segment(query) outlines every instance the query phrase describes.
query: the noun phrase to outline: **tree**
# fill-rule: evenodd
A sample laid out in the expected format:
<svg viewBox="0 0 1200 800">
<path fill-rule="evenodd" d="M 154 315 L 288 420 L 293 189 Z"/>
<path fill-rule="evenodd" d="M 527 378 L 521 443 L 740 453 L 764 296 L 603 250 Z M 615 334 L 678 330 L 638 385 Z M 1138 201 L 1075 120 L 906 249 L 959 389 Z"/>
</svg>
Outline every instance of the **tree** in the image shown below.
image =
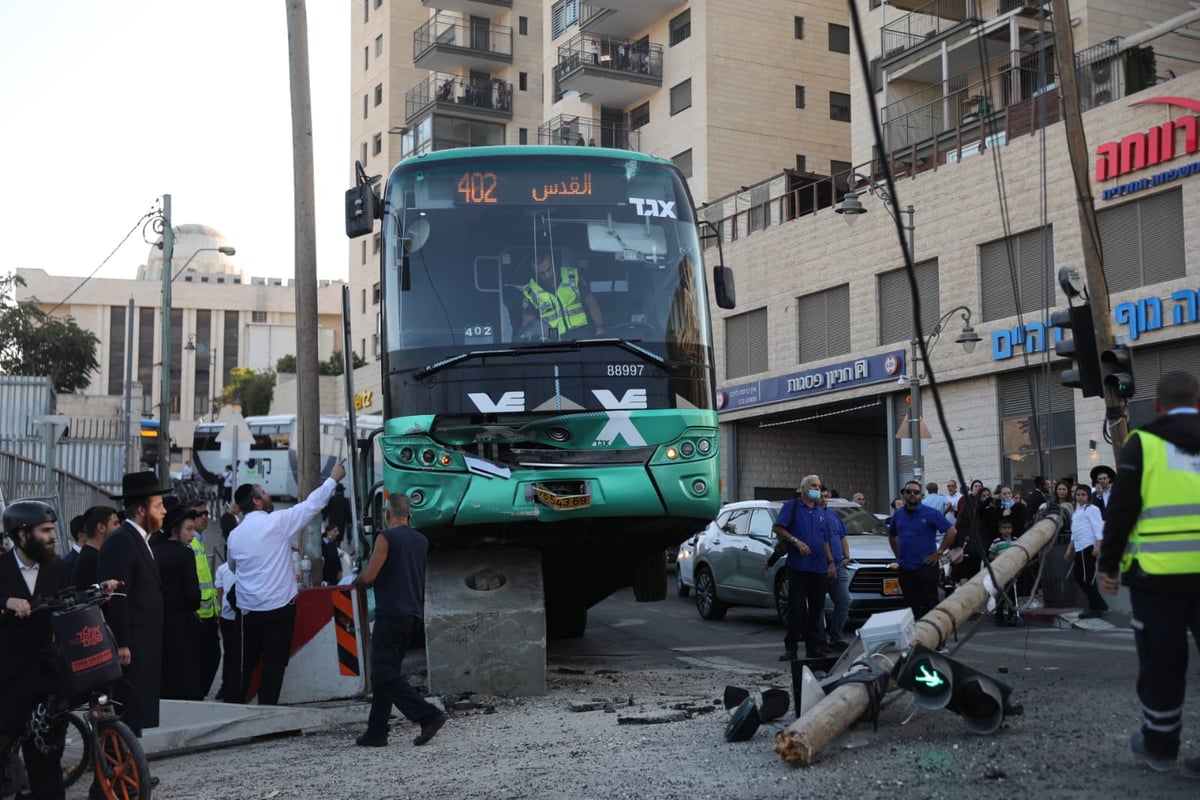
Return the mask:
<svg viewBox="0 0 1200 800">
<path fill-rule="evenodd" d="M 318 362 L 319 374 L 323 376 L 334 376 L 343 374 L 343 360 L 341 352 L 334 352 L 327 360 Z M 289 354 L 277 359 L 276 372 L 291 374 L 296 372 L 296 356 Z M 365 367 L 366 361 L 356 353 L 353 353 L 353 368 Z"/>
<path fill-rule="evenodd" d="M 100 368 L 96 353 L 100 341 L 94 334 L 78 326 L 72 318 L 51 317 L 30 301 L 15 302 L 15 288 L 26 285 L 24 279 L 16 273 L 0 277 L 0 372 L 5 374 L 49 376 L 55 392 L 66 394 L 82 391 L 90 385 L 92 374 Z"/>
<path fill-rule="evenodd" d="M 247 368 L 235 367 L 230 370 L 230 381 L 222 390 L 221 405 L 240 403 L 244 416 L 269 414 L 275 386 L 275 372 L 269 370 L 262 372 Z"/>
<path fill-rule="evenodd" d="M 277 361 L 275 369 L 277 373 L 295 374 L 296 370 L 296 355 L 289 354 L 281 357 Z"/>
</svg>

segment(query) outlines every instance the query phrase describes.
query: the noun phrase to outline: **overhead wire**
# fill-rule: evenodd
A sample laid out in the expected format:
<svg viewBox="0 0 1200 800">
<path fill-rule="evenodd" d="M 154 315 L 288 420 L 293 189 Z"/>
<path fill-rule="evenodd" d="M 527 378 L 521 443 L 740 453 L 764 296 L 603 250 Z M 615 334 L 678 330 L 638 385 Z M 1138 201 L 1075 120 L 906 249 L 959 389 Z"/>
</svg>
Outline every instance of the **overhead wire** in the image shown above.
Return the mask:
<svg viewBox="0 0 1200 800">
<path fill-rule="evenodd" d="M 109 261 L 125 243 L 135 231 L 158 212 L 157 208 L 153 207 L 136 222 L 107 256 L 77 286 L 47 312 L 48 317 L 65 304 L 93 278 Z"/>
</svg>

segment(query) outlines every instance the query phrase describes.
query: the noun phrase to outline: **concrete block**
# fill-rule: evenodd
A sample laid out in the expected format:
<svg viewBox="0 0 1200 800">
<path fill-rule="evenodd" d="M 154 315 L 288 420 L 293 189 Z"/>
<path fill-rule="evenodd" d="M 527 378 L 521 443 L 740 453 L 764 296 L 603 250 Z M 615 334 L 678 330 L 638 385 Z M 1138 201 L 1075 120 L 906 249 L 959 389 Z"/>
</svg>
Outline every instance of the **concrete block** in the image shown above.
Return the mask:
<svg viewBox="0 0 1200 800">
<path fill-rule="evenodd" d="M 543 696 L 546 682 L 546 645 L 545 616 L 540 554 L 531 550 L 480 550 L 432 554 L 428 565 L 425 616 L 426 650 L 430 693 L 441 694 L 468 692 L 501 696 Z M 498 587 L 482 591 L 471 584 L 494 585 Z M 482 573 L 486 580 L 473 580 Z"/>
<path fill-rule="evenodd" d="M 334 726 L 366 721 L 369 705 L 360 702 L 350 703 L 343 702 L 328 706 L 260 706 L 201 701 L 162 700 L 160 710 L 160 726 L 145 729 L 142 747 L 149 756 L 159 756 L 251 740 L 258 737 L 325 729 Z"/>
</svg>

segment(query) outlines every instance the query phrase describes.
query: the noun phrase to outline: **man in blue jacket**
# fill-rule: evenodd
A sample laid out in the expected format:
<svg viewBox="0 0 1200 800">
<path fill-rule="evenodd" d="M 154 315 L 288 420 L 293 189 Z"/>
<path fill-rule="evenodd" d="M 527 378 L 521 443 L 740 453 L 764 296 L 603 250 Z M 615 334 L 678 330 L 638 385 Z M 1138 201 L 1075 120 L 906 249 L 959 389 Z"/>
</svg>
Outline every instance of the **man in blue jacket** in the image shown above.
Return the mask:
<svg viewBox="0 0 1200 800">
<path fill-rule="evenodd" d="M 788 587 L 788 629 L 784 640 L 785 652 L 780 660 L 796 660 L 799 641 L 803 636 L 807 658 L 823 658 L 832 654 L 820 641 L 819 616 L 823 611 L 828 578 L 836 578 L 837 572 L 830 544 L 830 528 L 825 510 L 821 505 L 821 480 L 816 474 L 803 478 L 799 497 L 784 503 L 771 530 L 788 546 L 786 564 Z"/>
<path fill-rule="evenodd" d="M 888 523 L 889 543 L 899 562 L 898 576 L 904 597 L 917 620 L 938 604 L 937 594 L 941 555 L 952 546 L 956 536 L 956 528 L 943 513 L 921 502 L 922 490 L 919 482 L 913 480 L 906 483 L 902 491 L 905 505 L 894 513 Z M 944 534 L 940 546 L 936 538 L 939 532 Z"/>
</svg>

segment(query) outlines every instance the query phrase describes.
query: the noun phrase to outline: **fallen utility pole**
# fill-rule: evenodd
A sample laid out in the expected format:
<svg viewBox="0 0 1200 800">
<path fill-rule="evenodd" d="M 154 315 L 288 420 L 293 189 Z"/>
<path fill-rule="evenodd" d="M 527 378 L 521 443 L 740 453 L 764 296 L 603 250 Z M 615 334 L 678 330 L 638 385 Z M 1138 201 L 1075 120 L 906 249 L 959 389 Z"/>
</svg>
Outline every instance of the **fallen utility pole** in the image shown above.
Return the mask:
<svg viewBox="0 0 1200 800">
<path fill-rule="evenodd" d="M 794 766 L 811 766 L 822 750 L 860 717 L 868 709 L 869 697 L 867 686 L 859 683 L 843 684 L 825 697 L 807 713 L 776 736 L 774 749 L 785 761 Z M 918 621 L 914 642 L 936 649 L 953 634 L 954 630 L 965 625 L 973 613 L 985 606 L 990 593 L 987 587 L 990 582 L 988 571 L 984 569 Z M 1011 582 L 1036 554 L 1052 542 L 1062 523 L 1061 516 L 1054 514 L 1037 523 L 991 563 L 991 570 L 1001 590 Z"/>
<path fill-rule="evenodd" d="M 1094 330 L 1097 354 L 1104 353 L 1114 346 L 1109 293 L 1103 265 L 1099 231 L 1091 185 L 1088 150 L 1080 110 L 1073 36 L 1067 0 L 1052 0 L 1055 48 L 1058 63 L 1064 128 L 1077 199 L 1077 209 L 1082 238 L 1083 265 Z M 1104 380 L 1104 396 L 1106 411 L 1105 428 L 1111 441 L 1115 465 L 1119 464 L 1121 449 L 1128 434 L 1127 404 L 1113 384 Z"/>
</svg>

